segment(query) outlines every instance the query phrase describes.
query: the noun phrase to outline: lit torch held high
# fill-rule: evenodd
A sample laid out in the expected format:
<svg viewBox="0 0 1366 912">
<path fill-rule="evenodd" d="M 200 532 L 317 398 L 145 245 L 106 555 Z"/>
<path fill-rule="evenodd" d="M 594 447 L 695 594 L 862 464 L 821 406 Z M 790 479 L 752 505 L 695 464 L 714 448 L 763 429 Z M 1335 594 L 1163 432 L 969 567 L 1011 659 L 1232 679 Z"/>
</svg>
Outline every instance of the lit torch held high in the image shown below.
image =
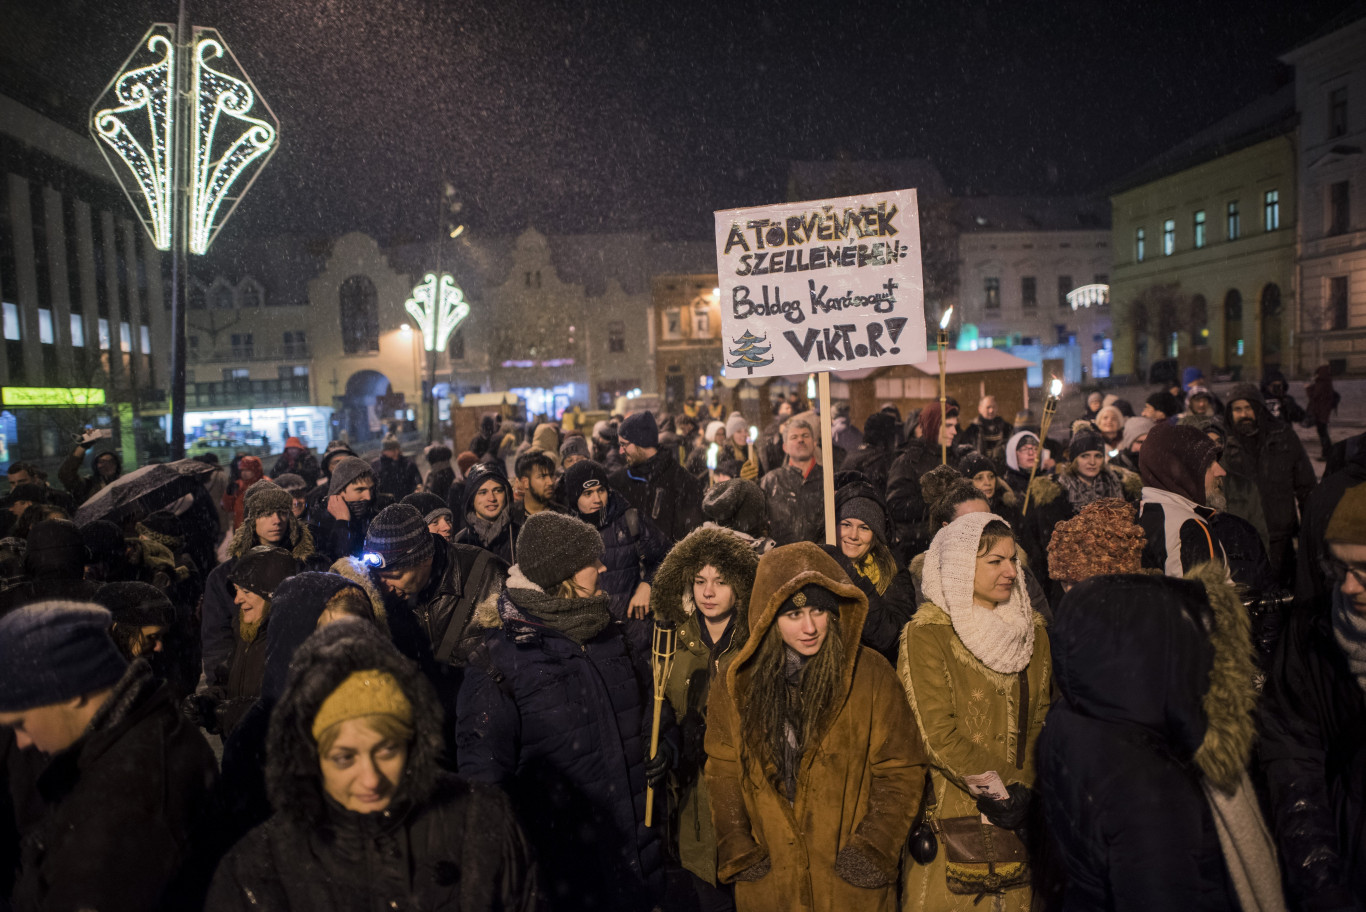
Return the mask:
<svg viewBox="0 0 1366 912">
<path fill-rule="evenodd" d="M 939 374 L 940 432 L 941 438 L 941 464 L 947 465 L 947 444 L 943 438 L 946 416 L 946 365 L 945 361 L 948 342 L 948 328 L 954 308 L 951 306 L 944 311 L 939 324 L 937 339 Z"/>
<path fill-rule="evenodd" d="M 1029 505 L 1034 481 L 1040 464 L 1043 460 L 1045 451 L 1044 446 L 1051 423 L 1054 416 L 1062 389 L 1062 381 L 1056 377 L 1051 380 L 1048 394 L 1045 399 L 1040 428 L 1040 436 L 1037 456 L 1031 469 L 1030 477 L 1021 513 L 1026 516 Z"/>
</svg>

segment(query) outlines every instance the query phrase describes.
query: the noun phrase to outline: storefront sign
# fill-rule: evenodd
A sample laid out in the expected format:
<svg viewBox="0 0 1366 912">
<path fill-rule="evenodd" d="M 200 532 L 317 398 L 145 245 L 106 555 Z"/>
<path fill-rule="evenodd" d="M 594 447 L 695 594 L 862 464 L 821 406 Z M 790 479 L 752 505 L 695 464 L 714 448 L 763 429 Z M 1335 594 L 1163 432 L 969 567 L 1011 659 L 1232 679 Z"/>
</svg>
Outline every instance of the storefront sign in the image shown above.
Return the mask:
<svg viewBox="0 0 1366 912">
<path fill-rule="evenodd" d="M 715 219 L 724 356 L 727 378 L 771 376 L 924 362 L 927 358 L 919 215 L 915 189 L 867 195 L 716 212 Z"/>
<path fill-rule="evenodd" d="M 102 405 L 106 403 L 106 394 L 104 389 L 90 388 L 54 388 L 2 387 L 0 391 L 0 403 L 10 406 L 27 406 L 31 407 L 46 406 L 68 407 Z"/>
</svg>

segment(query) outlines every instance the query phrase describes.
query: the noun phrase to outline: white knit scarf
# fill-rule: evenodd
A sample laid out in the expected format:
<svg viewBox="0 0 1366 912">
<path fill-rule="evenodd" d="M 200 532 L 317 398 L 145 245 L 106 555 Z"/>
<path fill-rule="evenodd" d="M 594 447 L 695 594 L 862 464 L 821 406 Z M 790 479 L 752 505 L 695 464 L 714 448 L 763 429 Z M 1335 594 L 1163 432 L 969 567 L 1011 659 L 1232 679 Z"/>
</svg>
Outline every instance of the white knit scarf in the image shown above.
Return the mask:
<svg viewBox="0 0 1366 912">
<path fill-rule="evenodd" d="M 1332 624 L 1335 639 L 1347 659 L 1349 669 L 1362 690 L 1366 692 L 1366 618 L 1351 609 L 1348 598 L 1338 586 L 1333 593 Z"/>
<path fill-rule="evenodd" d="M 987 513 L 970 513 L 958 518 L 937 533 L 927 553 L 924 567 L 923 592 L 927 599 L 945 611 L 964 646 L 990 670 L 1004 674 L 1015 674 L 1027 667 L 1031 660 L 1034 646 L 1034 628 L 1033 613 L 1025 589 L 1024 572 L 1015 558 L 1017 577 L 1008 600 L 991 610 L 976 604 L 973 597 L 978 549 L 983 528 L 993 520 L 1005 522 L 1000 516 Z"/>
</svg>

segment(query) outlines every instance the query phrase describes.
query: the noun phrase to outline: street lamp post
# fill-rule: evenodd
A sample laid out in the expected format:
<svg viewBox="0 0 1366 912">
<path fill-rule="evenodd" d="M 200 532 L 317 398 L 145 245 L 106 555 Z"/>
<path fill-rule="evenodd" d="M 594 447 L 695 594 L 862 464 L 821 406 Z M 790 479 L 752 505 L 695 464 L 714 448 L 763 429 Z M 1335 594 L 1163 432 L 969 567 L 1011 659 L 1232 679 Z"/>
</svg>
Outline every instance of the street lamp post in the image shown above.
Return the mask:
<svg viewBox="0 0 1366 912">
<path fill-rule="evenodd" d="M 216 29 L 190 25 L 185 2 L 180 0 L 177 23 L 154 23 L 91 108 L 90 131 L 157 249 L 172 252 L 171 320 L 171 374 L 172 456 L 184 456 L 185 364 L 185 273 L 188 254 L 204 254 L 278 145 L 278 121 Z"/>
</svg>

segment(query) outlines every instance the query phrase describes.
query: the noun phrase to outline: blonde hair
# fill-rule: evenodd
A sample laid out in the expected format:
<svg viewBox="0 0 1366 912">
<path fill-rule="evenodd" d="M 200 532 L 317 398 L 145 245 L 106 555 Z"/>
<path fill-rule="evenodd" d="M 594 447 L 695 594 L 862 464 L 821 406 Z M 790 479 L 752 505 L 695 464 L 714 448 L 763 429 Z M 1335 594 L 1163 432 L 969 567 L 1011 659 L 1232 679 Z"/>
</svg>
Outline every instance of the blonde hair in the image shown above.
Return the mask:
<svg viewBox="0 0 1366 912">
<path fill-rule="evenodd" d="M 415 733 L 413 728 L 395 717 L 387 714 L 371 714 L 366 716 L 355 717 L 362 725 L 382 738 L 398 744 L 410 745 Z M 339 736 L 341 727 L 346 720 L 340 720 L 322 731 L 317 740 L 319 757 L 325 756 L 331 750 Z"/>
</svg>

